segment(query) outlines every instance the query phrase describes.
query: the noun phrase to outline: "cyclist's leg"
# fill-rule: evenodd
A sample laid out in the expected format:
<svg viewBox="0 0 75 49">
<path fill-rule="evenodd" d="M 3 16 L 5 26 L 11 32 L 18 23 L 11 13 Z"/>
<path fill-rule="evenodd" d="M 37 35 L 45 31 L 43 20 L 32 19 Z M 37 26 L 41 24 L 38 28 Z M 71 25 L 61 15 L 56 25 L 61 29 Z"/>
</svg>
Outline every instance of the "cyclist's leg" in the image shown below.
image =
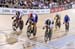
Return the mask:
<svg viewBox="0 0 75 49">
<path fill-rule="evenodd" d="M 68 29 L 68 25 L 67 24 L 69 23 L 65 22 L 65 30 L 67 33 Z"/>
<path fill-rule="evenodd" d="M 58 25 L 58 26 L 60 30 L 61 24 L 61 23 L 60 21 Z"/>
<path fill-rule="evenodd" d="M 36 23 L 34 23 L 33 27 L 34 25 L 34 31 L 33 36 L 36 36 L 37 28 Z"/>
<path fill-rule="evenodd" d="M 52 34 L 52 29 L 50 29 L 48 36 L 49 38 L 49 42 L 51 40 Z"/>
<path fill-rule="evenodd" d="M 55 32 L 57 29 L 57 22 L 55 22 Z"/>
<path fill-rule="evenodd" d="M 67 31 L 69 31 L 69 21 L 67 24 Z"/>
<path fill-rule="evenodd" d="M 19 27 L 22 32 L 23 26 L 23 22 L 22 20 Z"/>
</svg>

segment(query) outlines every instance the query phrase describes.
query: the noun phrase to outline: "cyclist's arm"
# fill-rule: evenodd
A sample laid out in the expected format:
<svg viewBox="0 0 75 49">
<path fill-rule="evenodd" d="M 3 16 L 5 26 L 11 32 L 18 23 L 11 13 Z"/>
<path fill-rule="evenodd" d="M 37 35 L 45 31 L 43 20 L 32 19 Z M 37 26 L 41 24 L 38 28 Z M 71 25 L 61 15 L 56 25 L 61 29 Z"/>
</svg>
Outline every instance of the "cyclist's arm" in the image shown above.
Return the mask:
<svg viewBox="0 0 75 49">
<path fill-rule="evenodd" d="M 26 22 L 26 26 L 27 25 L 29 21 L 29 17 Z"/>
<path fill-rule="evenodd" d="M 16 15 L 11 18 L 13 19 L 17 16 Z"/>
</svg>

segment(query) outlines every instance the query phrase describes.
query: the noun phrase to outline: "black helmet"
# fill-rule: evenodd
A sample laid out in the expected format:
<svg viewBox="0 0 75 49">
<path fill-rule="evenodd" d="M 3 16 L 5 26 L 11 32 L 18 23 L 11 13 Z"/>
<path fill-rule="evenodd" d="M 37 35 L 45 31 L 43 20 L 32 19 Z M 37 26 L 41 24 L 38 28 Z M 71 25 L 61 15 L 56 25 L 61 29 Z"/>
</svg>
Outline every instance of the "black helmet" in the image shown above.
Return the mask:
<svg viewBox="0 0 75 49">
<path fill-rule="evenodd" d="M 50 25 L 51 24 L 51 20 L 49 19 L 47 19 L 47 24 Z"/>
<path fill-rule="evenodd" d="M 59 17 L 59 14 L 56 14 L 56 17 Z"/>
<path fill-rule="evenodd" d="M 58 14 L 56 14 L 57 19 L 60 19 L 60 15 Z"/>
<path fill-rule="evenodd" d="M 16 11 L 16 16 L 17 14 L 20 15 L 20 11 Z"/>
</svg>

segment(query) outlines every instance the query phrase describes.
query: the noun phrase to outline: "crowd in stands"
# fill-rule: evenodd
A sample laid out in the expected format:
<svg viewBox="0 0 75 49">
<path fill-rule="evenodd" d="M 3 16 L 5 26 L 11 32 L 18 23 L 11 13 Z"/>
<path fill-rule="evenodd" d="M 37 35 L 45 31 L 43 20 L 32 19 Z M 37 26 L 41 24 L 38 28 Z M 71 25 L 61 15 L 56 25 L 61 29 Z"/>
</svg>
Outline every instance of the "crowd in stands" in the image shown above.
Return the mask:
<svg viewBox="0 0 75 49">
<path fill-rule="evenodd" d="M 75 3 L 75 0 L 53 0 L 55 1 L 51 0 L 0 0 L 0 7 L 6 7 L 13 8 L 17 8 L 30 9 L 38 9 L 36 8 L 41 9 L 45 8 L 43 9 L 47 8 L 45 9 L 49 8 L 52 8 L 60 6 L 70 6 Z"/>
</svg>

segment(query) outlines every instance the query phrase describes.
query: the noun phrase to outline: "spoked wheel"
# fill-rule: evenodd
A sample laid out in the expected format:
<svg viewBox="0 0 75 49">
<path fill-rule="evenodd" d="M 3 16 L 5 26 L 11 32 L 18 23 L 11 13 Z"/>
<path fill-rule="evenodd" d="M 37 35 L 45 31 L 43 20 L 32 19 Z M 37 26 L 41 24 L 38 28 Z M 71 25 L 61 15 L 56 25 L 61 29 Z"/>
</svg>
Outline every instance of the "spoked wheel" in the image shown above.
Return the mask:
<svg viewBox="0 0 75 49">
<path fill-rule="evenodd" d="M 30 38 L 31 34 L 30 32 L 31 30 L 29 25 L 27 28 L 27 37 Z"/>
<path fill-rule="evenodd" d="M 48 38 L 48 32 L 45 32 L 45 36 L 44 39 L 47 44 Z"/>
<path fill-rule="evenodd" d="M 38 29 L 33 28 L 33 35 L 35 38 L 36 34 L 36 30 Z"/>
<path fill-rule="evenodd" d="M 45 32 L 45 36 L 44 39 L 47 44 L 48 39 L 50 42 L 52 34 L 52 30 L 51 29 L 47 29 Z"/>
<path fill-rule="evenodd" d="M 34 37 L 36 34 L 36 30 L 35 32 L 34 27 L 31 26 L 33 25 L 29 25 L 27 28 L 27 36 L 29 39 L 32 33 Z"/>
<path fill-rule="evenodd" d="M 17 25 L 16 20 L 14 20 L 12 24 L 12 28 L 15 32 L 18 27 L 18 23 Z"/>
</svg>

